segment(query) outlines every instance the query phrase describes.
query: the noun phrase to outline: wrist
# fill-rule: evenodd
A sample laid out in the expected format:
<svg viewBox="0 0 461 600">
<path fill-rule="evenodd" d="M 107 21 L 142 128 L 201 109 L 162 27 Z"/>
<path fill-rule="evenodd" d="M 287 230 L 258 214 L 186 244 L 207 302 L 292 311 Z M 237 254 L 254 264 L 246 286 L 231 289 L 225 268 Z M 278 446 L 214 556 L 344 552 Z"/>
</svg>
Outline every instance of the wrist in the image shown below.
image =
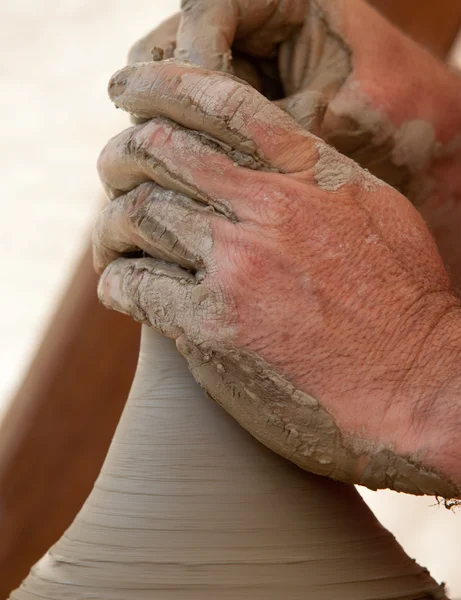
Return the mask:
<svg viewBox="0 0 461 600">
<path fill-rule="evenodd" d="M 413 438 L 415 447 L 420 448 L 420 458 L 424 464 L 434 469 L 457 484 L 461 485 L 461 303 L 454 297 L 451 302 L 431 325 L 414 365 L 413 374 L 405 384 L 406 392 L 405 396 L 411 398 L 410 408 L 409 436 Z"/>
</svg>

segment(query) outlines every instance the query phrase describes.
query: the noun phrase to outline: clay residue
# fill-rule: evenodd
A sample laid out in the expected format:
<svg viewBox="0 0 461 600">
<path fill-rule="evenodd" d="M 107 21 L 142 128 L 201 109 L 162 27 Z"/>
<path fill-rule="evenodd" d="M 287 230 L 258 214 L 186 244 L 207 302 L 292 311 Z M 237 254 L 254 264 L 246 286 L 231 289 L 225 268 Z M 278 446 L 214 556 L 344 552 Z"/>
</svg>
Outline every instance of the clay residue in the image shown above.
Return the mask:
<svg viewBox="0 0 461 600">
<path fill-rule="evenodd" d="M 427 571 L 408 557 L 393 537 L 377 521 L 353 487 L 308 474 L 274 454 L 247 434 L 225 411 L 205 397 L 172 342 L 149 330 L 144 330 L 137 373 L 129 399 L 106 460 L 94 488 L 69 530 L 34 568 L 10 600 L 80 600 L 87 597 L 102 600 L 140 600 L 146 598 L 168 600 L 269 600 L 314 598 L 318 600 L 442 599 L 446 596 Z M 236 356 L 226 363 L 217 362 L 217 355 L 208 357 L 194 348 L 193 368 L 203 374 L 197 361 L 218 369 L 230 382 L 234 376 L 232 369 Z M 258 407 L 251 386 L 233 387 L 234 403 L 249 404 L 250 413 Z M 281 422 L 263 424 L 263 428 L 278 428 L 284 437 L 300 440 L 293 429 L 282 431 Z M 286 396 L 282 394 L 279 403 L 273 394 L 264 399 L 267 406 L 282 409 Z M 297 403 L 312 402 L 308 397 L 293 398 Z M 248 372 L 258 373 L 250 361 Z"/>
<path fill-rule="evenodd" d="M 111 202 L 99 216 L 93 230 L 94 263 L 97 271 L 101 273 L 107 265 L 121 255 L 142 251 L 155 258 L 179 265 L 198 274 L 204 270 L 205 264 L 212 265 L 211 253 L 213 244 L 211 228 L 208 216 L 214 212 L 212 208 L 203 205 L 179 193 L 164 189 L 152 182 L 142 184 L 127 194 Z"/>
<path fill-rule="evenodd" d="M 276 103 L 284 110 L 307 131 L 319 136 L 327 108 L 327 100 L 325 95 L 320 92 L 310 92 L 302 91 Z"/>
<path fill-rule="evenodd" d="M 403 492 L 419 495 L 427 494 L 451 498 L 460 497 L 461 492 L 456 485 L 435 471 L 427 468 L 417 458 L 397 455 L 391 446 L 379 445 L 361 438 L 344 434 L 328 411 L 314 398 L 296 388 L 272 369 L 265 361 L 252 352 L 232 349 L 222 352 L 201 343 L 199 348 L 183 336 L 178 342 L 178 346 L 188 359 L 194 376 L 204 387 L 210 395 L 259 440 L 279 454 L 289 459 L 308 471 L 352 483 L 360 483 L 372 489 L 390 488 Z M 202 360 L 204 352 L 210 358 L 206 361 Z M 223 366 L 220 370 L 216 369 L 217 364 Z"/>
<path fill-rule="evenodd" d="M 100 156 L 98 163 L 99 174 L 109 198 L 114 199 L 147 181 L 152 180 L 165 188 L 178 192 L 213 208 L 219 213 L 236 222 L 237 218 L 228 200 L 222 197 L 216 198 L 201 192 L 195 182 L 193 166 L 185 166 L 184 160 L 180 169 L 176 162 L 167 156 L 161 145 L 151 144 L 149 136 L 158 133 L 165 138 L 176 136 L 178 146 L 184 155 L 192 156 L 199 153 L 203 155 L 230 158 L 237 164 L 250 168 L 257 168 L 257 161 L 251 156 L 230 148 L 226 143 L 219 142 L 204 134 L 183 128 L 168 119 L 160 117 L 153 117 L 146 124 L 135 126 L 114 137 L 106 146 Z M 123 155 L 122 161 L 119 155 Z"/>
<path fill-rule="evenodd" d="M 180 67 L 182 65 L 187 67 L 187 73 L 182 75 L 178 82 L 177 94 L 174 99 L 161 93 L 161 89 L 155 89 L 153 94 L 151 90 L 141 87 L 142 81 L 152 80 L 157 88 L 163 84 L 161 75 L 158 71 L 151 73 L 155 63 L 138 64 L 134 67 L 126 67 L 115 74 L 109 84 L 109 95 L 116 106 L 140 118 L 151 118 L 156 115 L 166 117 L 178 123 L 200 131 L 205 129 L 215 131 L 224 142 L 229 144 L 238 151 L 255 156 L 259 152 L 246 127 L 241 132 L 242 122 L 232 123 L 233 106 L 224 107 L 222 99 L 237 93 L 232 104 L 237 104 L 247 102 L 255 92 L 248 84 L 230 75 L 223 76 L 214 72 L 208 72 L 209 91 L 215 86 L 216 92 L 211 94 L 205 110 L 201 104 L 194 104 L 192 93 L 203 74 L 203 70 L 188 63 L 181 63 L 175 59 L 174 64 Z M 185 113 L 189 117 L 186 123 L 184 117 Z M 171 61 L 163 61 L 163 65 Z M 194 73 L 197 68 L 198 74 Z"/>
<path fill-rule="evenodd" d="M 189 64 L 185 65 L 176 61 L 164 61 L 159 64 L 154 62 L 144 63 L 122 69 L 113 76 L 109 85 L 109 95 L 116 106 L 139 118 L 146 119 L 162 117 L 169 119 L 184 127 L 205 134 L 212 132 L 215 139 L 232 148 L 235 153 L 251 157 L 254 168 L 276 171 L 284 169 L 284 156 L 278 156 L 274 150 L 267 157 L 255 131 L 263 130 L 268 138 L 280 136 L 281 131 L 291 134 L 302 134 L 302 129 L 291 118 L 245 82 L 231 75 L 208 71 Z M 202 85 L 206 75 L 207 87 Z"/>
<path fill-rule="evenodd" d="M 363 169 L 356 163 L 352 160 L 342 155 L 329 145 L 318 141 L 315 144 L 319 157 L 314 168 L 314 176 L 320 188 L 326 191 L 337 191 L 345 185 L 356 185 L 368 192 L 374 191 L 385 184 L 370 173 Z"/>
<path fill-rule="evenodd" d="M 151 51 L 152 59 L 154 61 L 160 61 L 164 59 L 165 57 L 165 51 L 161 48 L 157 47 L 153 47 Z"/>
<path fill-rule="evenodd" d="M 361 90 L 359 82 L 349 81 L 329 106 L 324 122 L 322 137 L 342 153 L 350 157 L 377 177 L 395 188 L 417 204 L 433 187 L 429 173 L 430 161 L 442 151 L 437 142 L 433 125 L 421 119 L 409 120 L 396 127 L 382 109 L 373 107 L 367 95 Z"/>
<path fill-rule="evenodd" d="M 413 173 L 421 172 L 428 168 L 430 162 L 436 152 L 436 138 L 434 126 L 430 123 L 421 119 L 416 119 L 405 122 L 394 134 L 394 147 L 392 153 L 392 159 L 395 164 L 399 166 L 406 166 Z"/>
</svg>

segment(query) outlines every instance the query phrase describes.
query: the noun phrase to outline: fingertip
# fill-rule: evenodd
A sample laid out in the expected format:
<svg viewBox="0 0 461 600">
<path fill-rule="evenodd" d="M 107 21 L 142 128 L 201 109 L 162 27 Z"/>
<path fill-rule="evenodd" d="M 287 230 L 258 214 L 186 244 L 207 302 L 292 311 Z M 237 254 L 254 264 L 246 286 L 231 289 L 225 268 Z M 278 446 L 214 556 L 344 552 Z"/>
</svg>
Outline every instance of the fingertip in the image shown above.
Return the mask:
<svg viewBox="0 0 461 600">
<path fill-rule="evenodd" d="M 140 62 L 128 65 L 119 70 L 110 78 L 108 86 L 108 93 L 109 97 L 116 107 L 132 113 L 133 103 L 139 102 L 139 97 L 145 96 L 148 97 L 153 90 L 151 88 L 161 73 L 164 75 L 166 84 L 171 80 L 180 79 L 181 72 L 185 69 L 192 70 L 200 70 L 205 76 L 207 73 L 191 62 L 174 58 L 158 61 Z M 145 114 L 136 115 L 133 116 L 144 119 L 152 116 Z"/>
<path fill-rule="evenodd" d="M 119 70 L 110 78 L 108 86 L 108 93 L 111 100 L 116 104 L 116 100 L 125 93 L 129 83 L 129 81 L 135 72 L 136 70 L 134 65 L 128 65 Z"/>
</svg>

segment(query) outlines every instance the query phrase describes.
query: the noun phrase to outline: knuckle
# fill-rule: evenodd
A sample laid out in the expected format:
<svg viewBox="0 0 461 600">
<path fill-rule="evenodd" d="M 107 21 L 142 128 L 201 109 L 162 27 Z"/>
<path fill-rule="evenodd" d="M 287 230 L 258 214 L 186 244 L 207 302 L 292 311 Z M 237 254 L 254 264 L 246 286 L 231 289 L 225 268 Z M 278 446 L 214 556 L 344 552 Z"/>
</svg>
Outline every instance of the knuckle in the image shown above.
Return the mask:
<svg viewBox="0 0 461 600">
<path fill-rule="evenodd" d="M 250 117 L 260 109 L 261 100 L 252 88 L 245 83 L 236 81 L 223 74 L 222 79 L 222 85 L 227 85 L 230 78 L 234 85 L 234 90 L 230 98 L 229 106 L 230 110 L 227 117 L 230 125 L 238 126 L 243 117 Z"/>
<path fill-rule="evenodd" d="M 149 301 L 149 296 L 150 280 L 152 276 L 151 272 L 144 267 L 140 268 L 134 263 L 132 267 L 127 274 L 124 281 L 124 290 L 132 316 L 138 321 L 144 324 L 152 325 L 148 309 Z"/>
<path fill-rule="evenodd" d="M 144 125 L 137 125 L 125 131 L 126 137 L 124 144 L 124 151 L 126 155 L 132 156 L 136 158 L 141 154 L 145 154 L 146 150 L 145 143 L 145 138 L 141 135 Z"/>
<path fill-rule="evenodd" d="M 151 182 L 145 182 L 129 193 L 122 207 L 125 218 L 129 225 L 136 229 L 140 229 L 143 223 L 149 216 L 149 215 L 153 210 L 153 205 L 156 199 L 155 184 Z"/>
<path fill-rule="evenodd" d="M 305 229 L 306 225 L 305 218 L 307 211 L 303 208 L 296 191 L 272 185 L 269 190 L 267 186 L 262 189 L 257 200 L 260 207 L 260 217 L 263 225 L 267 227 L 272 236 L 277 238 L 289 236 L 292 239 L 300 228 Z"/>
<path fill-rule="evenodd" d="M 221 250 L 222 256 L 219 257 L 223 268 L 221 269 L 224 280 L 231 282 L 232 286 L 236 285 L 238 287 L 239 281 L 245 288 L 248 282 L 251 282 L 251 287 L 255 286 L 270 272 L 273 262 L 271 246 L 265 235 L 256 234 L 252 233 L 251 235 L 243 235 L 239 240 L 227 245 Z"/>
<path fill-rule="evenodd" d="M 158 163 L 163 161 L 171 145 L 175 143 L 176 135 L 182 130 L 175 124 L 159 117 L 156 117 L 142 124 L 135 125 L 134 127 L 126 131 L 126 135 L 123 142 L 124 146 L 124 153 L 138 162 L 147 162 L 153 166 L 157 166 Z"/>
<path fill-rule="evenodd" d="M 189 93 L 192 103 L 207 115 L 217 119 L 225 124 L 226 128 L 237 132 L 243 128 L 246 120 L 259 111 L 260 107 L 260 99 L 257 92 L 246 83 L 238 80 L 234 76 L 221 72 L 213 72 L 210 77 L 203 78 L 199 84 L 190 88 Z"/>
</svg>

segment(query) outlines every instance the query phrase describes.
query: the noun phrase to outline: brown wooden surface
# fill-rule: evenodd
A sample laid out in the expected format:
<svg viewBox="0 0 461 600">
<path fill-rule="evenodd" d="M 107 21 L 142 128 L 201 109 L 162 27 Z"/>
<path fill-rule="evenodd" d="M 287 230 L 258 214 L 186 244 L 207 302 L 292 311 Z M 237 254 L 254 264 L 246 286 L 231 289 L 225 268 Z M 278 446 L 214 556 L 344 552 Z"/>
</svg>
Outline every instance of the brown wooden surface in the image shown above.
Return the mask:
<svg viewBox="0 0 461 600">
<path fill-rule="evenodd" d="M 368 0 L 393 22 L 419 42 L 427 47 L 442 58 L 446 57 L 461 26 L 461 0 Z"/>
<path fill-rule="evenodd" d="M 30 567 L 64 531 L 87 496 L 102 463 L 129 389 L 135 366 L 139 339 L 139 327 L 127 318 L 105 310 L 98 304 L 95 291 L 97 279 L 92 270 L 89 249 L 79 268 L 27 377 L 0 429 L 0 600 L 4 599 L 27 573 Z M 446 56 L 461 23 L 461 0 L 371 0 L 392 20 L 440 56 Z"/>
<path fill-rule="evenodd" d="M 140 327 L 128 318 L 100 307 L 96 295 L 97 278 L 92 269 L 90 250 L 82 261 L 25 380 L 0 429 L 0 599 L 5 599 L 27 573 L 31 565 L 56 541 L 71 522 L 88 494 L 99 471 L 131 385 L 137 359 Z"/>
</svg>

